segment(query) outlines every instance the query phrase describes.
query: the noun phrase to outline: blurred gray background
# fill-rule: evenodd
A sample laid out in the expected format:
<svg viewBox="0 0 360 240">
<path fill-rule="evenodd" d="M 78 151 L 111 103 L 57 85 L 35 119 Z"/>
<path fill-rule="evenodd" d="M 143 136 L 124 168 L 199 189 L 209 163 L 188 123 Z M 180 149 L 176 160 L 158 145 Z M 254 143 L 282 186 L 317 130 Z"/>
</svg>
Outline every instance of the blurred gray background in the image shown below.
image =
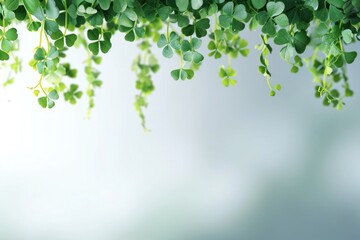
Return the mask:
<svg viewBox="0 0 360 240">
<path fill-rule="evenodd" d="M 218 67 L 228 61 L 207 59 L 192 81 L 173 81 L 168 72 L 178 66 L 178 59 L 166 60 L 155 50 L 161 62 L 161 71 L 153 77 L 157 91 L 149 98 L 150 106 L 146 111 L 147 123 L 152 132 L 144 132 L 133 106 L 135 91 L 135 77 L 131 70 L 131 63 L 138 53 L 136 46 L 125 42 L 120 35 L 113 39 L 113 48 L 104 58 L 100 68 L 105 85 L 97 91 L 96 104 L 90 120 L 85 119 L 87 101 L 85 97 L 74 107 L 60 100 L 54 109 L 49 111 L 40 108 L 28 87 L 36 84 L 37 76 L 27 65 L 38 37 L 23 31 L 20 35 L 21 43 L 21 54 L 24 64 L 24 73 L 18 76 L 14 85 L 0 91 L 0 240 L 46 239 L 59 240 L 85 239 L 90 240 L 158 240 L 197 239 L 245 240 L 360 239 L 360 113 L 359 60 L 349 67 L 348 72 L 355 94 L 341 111 L 323 107 L 320 100 L 314 97 L 314 82 L 304 67 L 298 75 L 290 74 L 290 67 L 281 59 L 277 50 L 271 57 L 272 83 L 282 83 L 283 89 L 275 98 L 269 97 L 265 80 L 257 71 L 259 52 L 251 47 L 261 41 L 255 33 L 245 32 L 241 35 L 250 41 L 250 57 L 233 60 L 238 82 L 235 88 L 224 88 L 218 76 Z M 69 55 L 69 61 L 82 70 L 85 53 L 81 50 L 74 50 Z M 84 75 L 81 71 L 76 82 L 85 83 Z"/>
</svg>

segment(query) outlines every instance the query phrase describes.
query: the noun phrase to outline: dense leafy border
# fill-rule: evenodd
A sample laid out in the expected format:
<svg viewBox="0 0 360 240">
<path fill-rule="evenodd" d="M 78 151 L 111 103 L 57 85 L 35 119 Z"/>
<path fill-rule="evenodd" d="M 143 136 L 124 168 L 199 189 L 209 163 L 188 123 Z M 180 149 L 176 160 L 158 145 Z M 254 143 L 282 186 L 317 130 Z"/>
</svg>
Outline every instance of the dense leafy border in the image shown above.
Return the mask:
<svg viewBox="0 0 360 240">
<path fill-rule="evenodd" d="M 153 42 L 161 49 L 164 58 L 171 58 L 176 54 L 179 58 L 179 67 L 171 71 L 171 76 L 176 80 L 192 79 L 205 57 L 200 51 L 203 37 L 210 36 L 208 56 L 217 59 L 225 55 L 229 58 L 228 65 L 220 67 L 219 75 L 225 87 L 236 85 L 235 71 L 231 66 L 231 59 L 239 56 L 247 56 L 249 52 L 247 41 L 239 35 L 246 26 L 251 30 L 261 29 L 261 44 L 256 46 L 260 53 L 260 61 L 259 72 L 265 77 L 271 97 L 282 88 L 279 84 L 272 85 L 270 81 L 271 75 L 267 56 L 272 52 L 271 42 L 281 46 L 280 56 L 291 65 L 291 72 L 296 73 L 304 64 L 312 74 L 316 85 L 316 96 L 324 99 L 323 103 L 341 109 L 344 103 L 343 99 L 352 95 L 345 69 L 347 64 L 353 63 L 357 55 L 357 51 L 346 51 L 344 46 L 360 40 L 360 0 L 279 0 L 275 1 L 261 0 L 138 0 L 0 0 L 0 61 L 9 61 L 12 72 L 4 85 L 10 84 L 13 80 L 13 74 L 21 70 L 21 63 L 14 53 L 18 49 L 16 22 L 26 22 L 28 31 L 39 32 L 39 43 L 34 52 L 34 57 L 29 63 L 39 74 L 39 79 L 36 85 L 31 88 L 38 99 L 39 104 L 44 108 L 53 108 L 61 92 L 66 100 L 73 104 L 84 95 L 77 84 L 68 84 L 64 77 L 75 78 L 78 70 L 72 68 L 70 64 L 65 62 L 66 52 L 71 47 L 84 47 L 87 55 L 85 70 L 88 82 L 86 94 L 89 98 L 89 109 L 93 109 L 95 89 L 103 83 L 99 78 L 99 72 L 93 67 L 101 62 L 100 53 L 107 53 L 112 47 L 111 38 L 117 32 L 123 32 L 127 41 L 138 41 L 138 45 L 142 53 L 135 60 L 133 68 L 137 76 L 136 87 L 139 92 L 136 98 L 135 105 L 145 126 L 143 108 L 147 106 L 146 97 L 155 89 L 150 76 L 160 68 L 151 48 Z M 306 58 L 299 56 L 305 52 L 308 46 L 312 46 L 310 57 Z"/>
</svg>

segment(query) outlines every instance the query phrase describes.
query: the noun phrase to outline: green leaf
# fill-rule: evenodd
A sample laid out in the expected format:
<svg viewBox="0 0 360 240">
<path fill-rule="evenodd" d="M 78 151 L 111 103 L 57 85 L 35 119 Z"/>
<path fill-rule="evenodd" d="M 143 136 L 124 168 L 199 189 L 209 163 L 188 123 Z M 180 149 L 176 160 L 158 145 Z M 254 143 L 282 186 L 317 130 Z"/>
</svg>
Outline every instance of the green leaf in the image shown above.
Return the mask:
<svg viewBox="0 0 360 240">
<path fill-rule="evenodd" d="M 233 16 L 236 20 L 241 21 L 245 20 L 247 18 L 247 14 L 246 7 L 242 4 L 240 4 L 236 6 L 234 12 Z"/>
<path fill-rule="evenodd" d="M 352 42 L 353 40 L 353 34 L 351 30 L 349 29 L 347 29 L 343 31 L 342 32 L 343 41 L 348 44 Z"/>
<path fill-rule="evenodd" d="M 38 98 L 38 102 L 39 104 L 42 108 L 46 108 L 48 105 L 48 98 L 44 96 L 45 97 L 42 97 Z"/>
<path fill-rule="evenodd" d="M 64 48 L 64 37 L 57 39 L 54 43 L 54 44 L 57 48 L 61 50 L 62 49 Z"/>
<path fill-rule="evenodd" d="M 194 25 L 189 25 L 189 26 L 182 28 L 182 33 L 186 36 L 190 36 L 194 34 L 195 29 Z"/>
<path fill-rule="evenodd" d="M 129 31 L 125 36 L 125 40 L 128 41 L 132 42 L 133 41 L 135 40 L 135 36 L 134 31 Z"/>
<path fill-rule="evenodd" d="M 114 0 L 113 6 L 113 10 L 117 13 L 124 12 L 127 7 L 127 1 L 125 0 Z"/>
<path fill-rule="evenodd" d="M 229 28 L 232 22 L 232 17 L 227 15 L 220 15 L 219 18 L 219 23 L 221 27 L 225 28 Z"/>
<path fill-rule="evenodd" d="M 343 19 L 344 17 L 343 13 L 339 9 L 332 5 L 330 5 L 329 12 L 329 16 L 331 21 L 336 22 L 337 22 Z"/>
<path fill-rule="evenodd" d="M 187 72 L 182 69 L 180 71 L 180 78 L 181 80 L 185 80 L 187 77 Z"/>
<path fill-rule="evenodd" d="M 52 33 L 50 37 L 52 38 L 50 39 L 56 40 L 60 38 L 64 37 L 63 32 L 60 30 L 57 31 L 53 33 Z"/>
<path fill-rule="evenodd" d="M 273 21 L 271 20 L 269 20 L 262 28 L 262 32 L 267 34 L 271 36 L 275 35 L 276 33 L 276 29 Z"/>
<path fill-rule="evenodd" d="M 9 55 L 5 52 L 1 50 L 0 51 L 0 61 L 4 61 L 9 60 Z"/>
<path fill-rule="evenodd" d="M 1 43 L 1 49 L 6 52 L 9 52 L 12 48 L 12 44 L 9 40 L 5 39 L 3 39 Z"/>
<path fill-rule="evenodd" d="M 44 70 L 45 64 L 44 62 L 38 62 L 36 65 L 36 67 L 38 71 L 39 74 L 42 74 Z"/>
<path fill-rule="evenodd" d="M 100 47 L 101 51 L 105 54 L 106 53 L 111 49 L 112 45 L 110 41 L 100 41 Z"/>
<path fill-rule="evenodd" d="M 35 52 L 34 59 L 38 61 L 44 60 L 45 58 L 46 53 L 44 49 L 42 48 L 37 48 L 37 50 Z"/>
<path fill-rule="evenodd" d="M 274 19 L 274 20 L 276 23 L 278 25 L 283 28 L 287 27 L 289 26 L 289 22 L 288 18 L 285 14 L 281 14 L 277 16 Z"/>
<path fill-rule="evenodd" d="M 104 10 L 108 10 L 110 8 L 111 0 L 102 0 L 100 1 L 99 2 L 100 8 Z"/>
<path fill-rule="evenodd" d="M 223 78 L 227 77 L 227 72 L 224 66 L 221 66 L 219 72 L 219 77 L 222 78 Z"/>
<path fill-rule="evenodd" d="M 72 5 L 68 6 L 67 12 L 70 17 L 73 18 L 77 18 L 77 10 L 75 5 L 74 4 L 70 4 Z"/>
<path fill-rule="evenodd" d="M 128 16 L 124 14 L 120 14 L 119 19 L 118 18 L 119 25 L 131 28 L 134 26 L 134 21 L 131 20 Z"/>
<path fill-rule="evenodd" d="M 32 14 L 36 12 L 40 6 L 40 1 L 38 0 L 23 0 L 23 3 L 27 11 Z"/>
<path fill-rule="evenodd" d="M 14 17 L 16 17 L 14 12 L 9 10 L 5 8 L 3 8 L 3 18 L 7 20 L 12 20 L 16 18 Z"/>
<path fill-rule="evenodd" d="M 200 20 L 195 23 L 195 32 L 197 37 L 199 38 L 203 37 L 207 35 L 207 29 L 210 28 L 210 20 L 207 18 L 205 18 Z"/>
<path fill-rule="evenodd" d="M 344 0 L 325 0 L 332 5 L 333 5 L 338 8 L 342 8 L 344 4 Z"/>
<path fill-rule="evenodd" d="M 180 50 L 181 48 L 181 42 L 180 38 L 175 32 L 171 32 L 170 37 L 170 46 L 175 50 Z"/>
<path fill-rule="evenodd" d="M 75 92 L 78 90 L 79 86 L 76 84 L 71 84 L 70 87 L 70 92 L 74 93 Z"/>
<path fill-rule="evenodd" d="M 180 12 L 183 12 L 187 10 L 189 4 L 189 0 L 176 0 L 176 5 L 179 9 Z"/>
<path fill-rule="evenodd" d="M 168 6 L 164 6 L 158 9 L 158 11 L 159 17 L 164 21 L 166 21 L 172 11 L 172 8 Z"/>
<path fill-rule="evenodd" d="M 157 43 L 157 46 L 160 48 L 162 48 L 168 44 L 168 41 L 165 35 L 163 34 L 161 34 Z"/>
<path fill-rule="evenodd" d="M 258 22 L 256 18 L 257 17 L 254 17 L 250 19 L 249 26 L 249 30 L 251 31 L 255 31 L 258 27 Z"/>
<path fill-rule="evenodd" d="M 54 89 L 55 90 L 50 91 L 48 95 L 49 98 L 53 100 L 58 100 L 59 98 L 58 92 Z"/>
<path fill-rule="evenodd" d="M 99 53 L 99 42 L 93 42 L 94 43 L 90 43 L 88 46 L 89 50 L 91 51 L 93 55 L 98 55 Z"/>
<path fill-rule="evenodd" d="M 234 4 L 233 2 L 229 2 L 227 3 L 223 6 L 222 11 L 223 13 L 229 16 L 232 16 L 234 9 Z"/>
<path fill-rule="evenodd" d="M 286 46 L 281 49 L 280 53 L 281 57 L 287 61 L 289 61 L 291 57 L 292 57 L 294 52 L 293 53 L 293 48 L 291 44 L 287 44 Z"/>
<path fill-rule="evenodd" d="M 53 108 L 55 105 L 55 103 L 52 99 L 48 98 L 47 101 L 48 101 L 47 106 L 49 109 Z"/>
<path fill-rule="evenodd" d="M 48 53 L 48 58 L 51 59 L 57 58 L 59 56 L 59 52 L 57 51 L 56 47 L 52 46 L 51 47 Z"/>
<path fill-rule="evenodd" d="M 227 70 L 227 74 L 229 77 L 233 77 L 236 76 L 236 72 L 235 69 L 231 68 L 233 67 L 228 67 Z"/>
<path fill-rule="evenodd" d="M 201 39 L 196 38 L 192 38 L 191 44 L 194 50 L 195 49 L 199 49 L 201 47 L 202 41 Z"/>
<path fill-rule="evenodd" d="M 55 32 L 59 30 L 59 27 L 57 22 L 50 20 L 46 19 L 45 22 L 45 31 L 46 31 L 48 35 L 50 35 Z"/>
<path fill-rule="evenodd" d="M 291 70 L 289 70 L 293 73 L 298 73 L 299 71 L 299 67 L 295 66 L 292 66 Z"/>
<path fill-rule="evenodd" d="M 283 45 L 289 43 L 291 43 L 292 39 L 290 34 L 287 30 L 283 29 L 280 29 L 276 35 L 276 37 L 274 39 L 274 43 L 278 45 Z"/>
<path fill-rule="evenodd" d="M 346 52 L 342 53 L 344 54 L 344 56 L 346 63 L 350 64 L 354 62 L 357 56 L 357 52 L 353 51 L 351 52 Z"/>
<path fill-rule="evenodd" d="M 166 46 L 165 46 L 162 52 L 163 56 L 167 58 L 171 58 L 173 56 L 173 52 L 172 48 L 168 45 Z"/>
<path fill-rule="evenodd" d="M 32 21 L 34 22 L 30 22 L 27 26 L 28 30 L 30 31 L 34 31 L 34 32 L 38 30 L 41 26 L 41 23 L 36 21 Z"/>
<path fill-rule="evenodd" d="M 38 0 L 23 0 L 23 3 L 27 11 L 31 14 L 38 18 L 38 20 L 42 21 L 44 18 L 44 14 L 40 4 L 40 1 Z"/>
<path fill-rule="evenodd" d="M 296 52 L 300 54 L 304 52 L 307 46 L 310 42 L 310 38 L 307 36 L 306 31 L 303 30 L 303 31 L 296 32 L 294 36 L 294 45 Z"/>
<path fill-rule="evenodd" d="M 251 0 L 252 5 L 257 9 L 260 9 L 265 6 L 266 2 L 266 0 Z"/>
<path fill-rule="evenodd" d="M 198 10 L 203 4 L 203 0 L 191 0 L 191 5 L 194 10 Z"/>
<path fill-rule="evenodd" d="M 324 71 L 326 75 L 331 75 L 333 71 L 333 68 L 332 68 L 328 66 L 324 69 L 326 70 Z"/>
<path fill-rule="evenodd" d="M 272 17 L 274 17 L 279 15 L 284 11 L 285 7 L 284 3 L 282 2 L 268 2 L 266 6 L 267 11 L 269 16 Z"/>
<path fill-rule="evenodd" d="M 77 35 L 75 34 L 70 34 L 65 36 L 66 44 L 68 47 L 72 47 L 75 43 L 77 39 Z"/>
<path fill-rule="evenodd" d="M 192 79 L 194 76 L 194 71 L 191 69 L 183 69 L 183 73 L 187 73 L 182 75 L 184 76 L 181 76 L 182 80 L 185 80 L 186 78 L 188 79 Z"/>
<path fill-rule="evenodd" d="M 200 63 L 204 60 L 204 56 L 198 52 L 194 52 L 193 55 L 193 61 L 195 64 L 199 64 Z"/>
<path fill-rule="evenodd" d="M 59 8 L 56 6 L 55 1 L 55 0 L 47 0 L 46 9 L 46 14 L 47 18 L 55 19 L 58 18 L 59 14 Z"/>
<path fill-rule="evenodd" d="M 16 10 L 19 6 L 19 0 L 5 0 L 5 6 L 8 10 L 12 11 Z"/>
<path fill-rule="evenodd" d="M 92 29 L 90 29 L 87 31 L 87 35 L 88 39 L 93 41 L 98 40 L 100 35 L 100 31 L 96 28 Z"/>
<path fill-rule="evenodd" d="M 80 99 L 82 97 L 83 93 L 84 92 L 78 91 L 80 92 L 77 92 L 73 95 L 77 98 Z"/>
<path fill-rule="evenodd" d="M 183 52 L 191 51 L 192 50 L 192 46 L 188 40 L 184 40 L 183 42 L 182 40 L 181 49 Z"/>
<path fill-rule="evenodd" d="M 98 12 L 97 9 L 94 8 L 90 6 L 85 9 L 85 13 L 89 15 L 93 15 L 97 13 Z"/>
<path fill-rule="evenodd" d="M 171 72 L 171 76 L 172 76 L 174 80 L 179 80 L 180 76 L 180 69 L 176 69 L 172 71 Z"/>
<path fill-rule="evenodd" d="M 99 26 L 103 24 L 103 15 L 99 12 L 95 14 L 89 17 L 88 17 L 87 21 L 93 26 Z"/>
<path fill-rule="evenodd" d="M 234 19 L 232 24 L 232 28 L 233 32 L 237 32 L 241 31 L 245 28 L 245 24 L 244 23 L 239 21 L 235 19 Z"/>
<path fill-rule="evenodd" d="M 266 11 L 262 11 L 258 13 L 257 16 L 258 23 L 261 25 L 265 25 L 267 22 L 269 18 L 269 16 L 267 12 Z"/>
</svg>

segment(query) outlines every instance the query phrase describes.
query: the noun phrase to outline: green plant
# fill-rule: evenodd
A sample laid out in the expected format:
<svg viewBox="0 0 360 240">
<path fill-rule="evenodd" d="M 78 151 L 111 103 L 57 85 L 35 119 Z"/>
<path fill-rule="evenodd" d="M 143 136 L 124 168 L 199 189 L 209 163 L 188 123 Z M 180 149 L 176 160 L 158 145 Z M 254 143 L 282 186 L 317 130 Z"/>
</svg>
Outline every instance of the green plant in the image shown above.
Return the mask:
<svg viewBox="0 0 360 240">
<path fill-rule="evenodd" d="M 275 96 L 281 89 L 280 85 L 270 83 L 271 75 L 268 57 L 273 52 L 272 43 L 281 46 L 280 55 L 290 66 L 291 72 L 297 73 L 304 64 L 311 73 L 316 84 L 315 91 L 316 97 L 323 97 L 323 103 L 341 109 L 344 104 L 344 98 L 352 96 L 353 92 L 350 88 L 345 66 L 354 62 L 357 56 L 357 51 L 347 51 L 346 46 L 360 40 L 360 0 L 195 0 L 11 0 L 0 0 L 0 60 L 10 62 L 10 74 L 4 85 L 12 83 L 14 79 L 12 74 L 21 71 L 20 59 L 15 56 L 18 45 L 18 35 L 15 23 L 26 22 L 28 31 L 39 32 L 39 43 L 34 52 L 34 57 L 29 63 L 39 74 L 39 80 L 32 89 L 40 105 L 45 108 L 53 108 L 60 93 L 64 94 L 64 99 L 72 104 L 82 97 L 83 93 L 77 84 L 69 83 L 67 79 L 76 78 L 77 70 L 71 68 L 70 64 L 65 62 L 66 53 L 70 47 L 83 47 L 87 54 L 85 68 L 88 84 L 86 94 L 89 99 L 89 110 L 94 107 L 95 90 L 102 84 L 95 66 L 101 63 L 100 55 L 108 52 L 112 48 L 111 38 L 117 32 L 122 32 L 126 41 L 137 41 L 141 53 L 134 61 L 133 69 L 137 76 L 136 87 L 139 92 L 136 96 L 135 106 L 145 128 L 145 120 L 143 109 L 148 105 L 147 96 L 153 92 L 154 86 L 151 76 L 159 70 L 159 63 L 150 48 L 155 44 L 162 49 L 162 55 L 166 58 L 178 57 L 180 63 L 178 68 L 171 71 L 170 75 L 176 80 L 192 79 L 205 57 L 200 51 L 204 36 L 209 36 L 208 49 L 208 57 L 220 58 L 225 54 L 228 58 L 228 66 L 220 66 L 219 75 L 225 87 L 236 85 L 235 70 L 231 65 L 231 59 L 240 56 L 247 56 L 249 52 L 248 43 L 240 34 L 247 26 L 251 30 L 260 29 L 261 44 L 256 46 L 260 53 L 260 62 L 259 71 L 266 79 L 270 96 Z M 302 57 L 310 45 L 309 57 Z"/>
</svg>

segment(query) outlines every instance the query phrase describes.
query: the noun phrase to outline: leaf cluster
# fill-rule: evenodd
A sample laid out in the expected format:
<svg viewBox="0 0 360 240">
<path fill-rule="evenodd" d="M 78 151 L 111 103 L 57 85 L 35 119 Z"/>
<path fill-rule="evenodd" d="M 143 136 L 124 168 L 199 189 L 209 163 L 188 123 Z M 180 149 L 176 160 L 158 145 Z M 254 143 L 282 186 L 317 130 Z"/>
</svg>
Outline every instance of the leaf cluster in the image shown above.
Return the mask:
<svg viewBox="0 0 360 240">
<path fill-rule="evenodd" d="M 86 94 L 89 101 L 89 110 L 94 107 L 95 90 L 102 85 L 99 71 L 94 67 L 100 64 L 102 56 L 110 51 L 113 45 L 112 38 L 114 34 L 121 33 L 126 41 L 137 42 L 141 53 L 135 60 L 133 69 L 137 78 L 135 85 L 139 92 L 136 97 L 135 105 L 145 126 L 143 108 L 147 107 L 147 97 L 155 89 L 152 77 L 160 67 L 151 49 L 155 45 L 161 49 L 163 57 L 170 59 L 178 58 L 179 67 L 170 70 L 171 77 L 176 80 L 192 79 L 206 57 L 212 57 L 221 61 L 224 55 L 228 58 L 227 66 L 221 64 L 219 75 L 224 86 L 236 86 L 236 70 L 232 65 L 232 59 L 249 56 L 248 42 L 243 37 L 245 29 L 259 31 L 260 43 L 256 47 L 259 51 L 259 71 L 265 78 L 271 97 L 282 88 L 280 84 L 271 85 L 272 76 L 269 55 L 273 53 L 273 45 L 280 46 L 279 54 L 288 64 L 291 72 L 298 73 L 301 67 L 306 67 L 313 77 L 316 88 L 316 96 L 323 98 L 324 105 L 341 109 L 344 104 L 344 99 L 353 95 L 346 72 L 347 65 L 356 62 L 358 53 L 347 46 L 360 41 L 360 0 L 193 0 L 12 0 L 0 0 L 0 61 L 9 62 L 14 61 L 10 71 L 18 72 L 20 64 L 16 54 L 19 38 L 17 31 L 17 23 L 25 23 L 29 31 L 38 33 L 39 41 L 30 64 L 39 73 L 39 79 L 32 88 L 41 107 L 52 108 L 62 92 L 65 100 L 74 104 L 83 97 L 82 84 L 71 82 L 76 79 L 77 71 L 65 60 L 67 51 L 75 46 L 85 48 L 84 68 L 87 82 Z M 207 53 L 202 45 L 207 41 Z M 207 35 L 209 40 L 204 40 Z"/>
</svg>

